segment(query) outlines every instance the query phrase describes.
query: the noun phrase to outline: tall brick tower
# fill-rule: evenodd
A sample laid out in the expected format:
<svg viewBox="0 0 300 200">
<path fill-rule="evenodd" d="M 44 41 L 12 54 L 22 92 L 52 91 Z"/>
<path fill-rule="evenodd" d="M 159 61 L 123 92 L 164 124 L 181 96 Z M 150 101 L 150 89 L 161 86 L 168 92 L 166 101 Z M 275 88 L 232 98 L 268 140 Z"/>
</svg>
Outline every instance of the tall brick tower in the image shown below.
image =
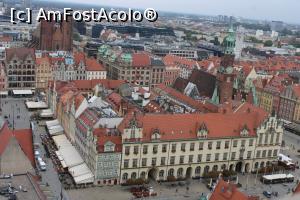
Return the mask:
<svg viewBox="0 0 300 200">
<path fill-rule="evenodd" d="M 58 22 L 52 21 L 48 21 L 42 20 L 40 24 L 40 31 L 39 46 L 40 50 L 56 51 L 58 50 L 71 51 L 72 49 L 72 27 L 73 29 L 71 17 L 66 21 L 62 21 Z"/>
<path fill-rule="evenodd" d="M 217 82 L 214 94 L 212 98 L 212 101 L 217 104 L 222 104 L 226 102 L 231 103 L 233 94 L 233 85 L 235 76 L 233 72 L 234 56 L 235 58 L 234 51 L 236 38 L 235 40 L 235 34 L 232 27 L 228 30 L 228 34 L 224 39 L 222 44 L 223 50 L 224 55 L 221 60 L 221 65 L 218 70 L 217 75 Z"/>
</svg>

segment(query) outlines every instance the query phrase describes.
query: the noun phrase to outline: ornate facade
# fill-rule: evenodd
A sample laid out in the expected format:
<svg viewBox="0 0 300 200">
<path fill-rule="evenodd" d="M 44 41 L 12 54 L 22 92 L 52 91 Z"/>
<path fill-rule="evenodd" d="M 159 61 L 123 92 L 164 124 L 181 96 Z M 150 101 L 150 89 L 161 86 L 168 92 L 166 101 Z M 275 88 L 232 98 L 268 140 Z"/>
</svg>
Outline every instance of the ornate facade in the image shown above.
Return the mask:
<svg viewBox="0 0 300 200">
<path fill-rule="evenodd" d="M 122 134 L 122 145 L 123 145 L 120 183 L 124 183 L 129 179 L 146 178 L 144 179 L 165 180 L 171 176 L 178 178 L 192 177 L 194 178 L 201 177 L 206 173 L 213 170 L 218 171 L 225 169 L 234 170 L 238 172 L 250 172 L 270 164 L 278 155 L 282 139 L 283 130 L 281 125 L 275 116 L 268 116 L 262 113 L 248 111 L 235 114 L 211 114 L 159 115 L 150 115 L 134 116 L 121 124 L 119 128 Z"/>
</svg>

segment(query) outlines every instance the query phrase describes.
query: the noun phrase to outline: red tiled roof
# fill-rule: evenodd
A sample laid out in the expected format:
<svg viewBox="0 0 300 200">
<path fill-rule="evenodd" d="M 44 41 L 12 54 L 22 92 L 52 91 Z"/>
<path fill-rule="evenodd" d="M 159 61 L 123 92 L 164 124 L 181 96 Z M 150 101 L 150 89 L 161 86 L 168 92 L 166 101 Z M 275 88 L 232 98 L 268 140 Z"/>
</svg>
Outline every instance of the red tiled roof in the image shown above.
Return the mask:
<svg viewBox="0 0 300 200">
<path fill-rule="evenodd" d="M 84 101 L 85 97 L 80 93 L 76 95 L 75 100 L 75 109 L 77 110 L 83 101 Z"/>
<path fill-rule="evenodd" d="M 121 104 L 122 98 L 118 93 L 113 92 L 107 96 L 106 101 L 114 106 L 114 109 L 119 109 L 119 108 Z"/>
<path fill-rule="evenodd" d="M 8 145 L 10 138 L 15 137 L 24 153 L 30 161 L 33 167 L 34 165 L 35 167 L 34 155 L 33 148 L 33 144 L 32 133 L 30 129 L 26 129 L 16 130 L 13 131 L 9 129 L 7 124 L 6 121 L 0 131 L 0 156 L 5 150 L 7 145 Z"/>
<path fill-rule="evenodd" d="M 74 54 L 74 60 L 76 65 L 78 65 L 82 60 L 85 64 L 85 54 L 82 52 L 77 52 L 75 53 Z"/>
<path fill-rule="evenodd" d="M 0 38 L 0 42 L 12 42 L 13 40 L 14 39 L 10 36 L 3 36 L 1 37 Z"/>
<path fill-rule="evenodd" d="M 180 140 L 197 139 L 197 132 L 204 123 L 207 128 L 208 132 L 208 138 L 240 137 L 240 133 L 242 129 L 246 126 L 249 131 L 249 136 L 256 136 L 256 128 L 260 126 L 262 122 L 266 119 L 266 116 L 260 115 L 260 112 L 251 112 L 247 113 L 234 113 L 222 114 L 218 113 L 196 114 L 146 114 L 144 115 L 136 114 L 136 119 L 143 129 L 143 141 L 151 141 L 151 136 L 154 130 L 158 129 L 161 134 L 161 140 Z M 129 123 L 135 117 L 131 114 L 128 114 L 118 128 L 122 133 L 125 128 L 128 127 Z"/>
<path fill-rule="evenodd" d="M 78 128 L 84 133 L 86 133 L 89 128 L 93 129 L 93 126 L 97 123 L 101 116 L 101 112 L 93 108 L 87 108 L 79 117 L 76 121 L 77 128 Z"/>
<path fill-rule="evenodd" d="M 234 113 L 240 113 L 238 114 L 246 113 L 250 113 L 250 112 L 254 113 L 258 113 L 261 118 L 264 118 L 268 116 L 268 112 L 267 112 L 263 109 L 259 107 L 255 106 L 252 104 L 246 102 L 244 103 L 234 110 Z"/>
<path fill-rule="evenodd" d="M 249 197 L 238 190 L 236 186 L 230 183 L 228 183 L 222 180 L 219 180 L 219 181 L 211 196 L 209 200 L 249 200 Z"/>
<path fill-rule="evenodd" d="M 169 54 L 167 55 L 163 58 L 164 63 L 166 66 L 169 65 L 175 65 L 184 66 L 190 69 L 192 69 L 198 66 L 198 63 L 196 61 L 192 60 L 177 56 Z"/>
<path fill-rule="evenodd" d="M 32 133 L 31 129 L 19 129 L 21 130 L 16 130 L 14 131 L 14 135 L 17 139 L 21 147 L 25 154 L 29 159 L 31 162 L 33 166 L 35 166 L 34 155 L 33 146 L 33 142 Z"/>
<path fill-rule="evenodd" d="M 151 60 L 149 55 L 145 53 L 133 53 L 132 56 L 132 66 L 137 67 L 146 67 L 151 65 Z"/>
<path fill-rule="evenodd" d="M 147 112 L 152 113 L 160 113 L 164 112 L 162 108 L 161 108 L 159 104 L 154 101 L 150 101 L 144 108 Z"/>
<path fill-rule="evenodd" d="M 29 54 L 34 60 L 35 58 L 35 50 L 32 48 L 27 48 L 23 47 L 21 48 L 12 48 L 6 49 L 6 60 L 10 61 L 15 54 L 20 60 L 24 60 Z"/>
<path fill-rule="evenodd" d="M 198 111 L 204 111 L 205 109 L 205 108 L 204 104 L 191 98 L 191 97 L 185 95 L 170 87 L 166 86 L 162 84 L 158 85 L 157 84 L 156 88 L 166 93 L 176 99 L 192 107 Z M 161 93 L 160 91 L 159 93 Z"/>
<path fill-rule="evenodd" d="M 48 56 L 44 56 L 46 57 L 36 58 L 36 64 L 39 65 L 45 63 L 50 63 L 50 58 Z"/>
<path fill-rule="evenodd" d="M 121 85 L 125 83 L 125 81 L 123 80 L 118 80 L 100 79 L 94 79 L 92 80 L 75 80 L 71 82 L 75 84 L 75 87 L 81 90 L 91 90 L 98 84 L 102 84 L 105 88 L 110 89 L 115 89 L 119 87 Z"/>
<path fill-rule="evenodd" d="M 87 58 L 86 61 L 86 70 L 89 71 L 105 71 L 105 68 L 99 63 L 98 63 L 96 59 L 91 58 Z"/>
<path fill-rule="evenodd" d="M 110 130 L 105 128 L 96 128 L 98 129 L 94 129 L 93 134 L 98 137 L 98 152 L 104 152 L 104 147 L 105 143 L 110 141 L 116 145 L 115 148 L 115 152 L 122 152 L 122 136 L 115 132 L 112 132 L 115 130 Z M 110 132 L 111 131 L 111 134 Z"/>
</svg>

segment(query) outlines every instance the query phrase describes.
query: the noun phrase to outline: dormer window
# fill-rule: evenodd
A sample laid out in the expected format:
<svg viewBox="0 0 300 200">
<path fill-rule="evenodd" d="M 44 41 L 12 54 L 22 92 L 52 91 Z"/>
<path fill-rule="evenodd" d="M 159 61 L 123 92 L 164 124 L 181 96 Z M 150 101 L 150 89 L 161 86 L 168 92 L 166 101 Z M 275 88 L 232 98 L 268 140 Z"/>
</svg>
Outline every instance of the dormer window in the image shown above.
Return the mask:
<svg viewBox="0 0 300 200">
<path fill-rule="evenodd" d="M 154 140 L 159 140 L 160 138 L 160 133 L 158 129 L 156 129 L 152 132 L 154 133 L 151 135 L 151 139 Z"/>
<path fill-rule="evenodd" d="M 202 124 L 198 130 L 198 133 L 197 134 L 198 138 L 207 138 L 208 132 L 208 131 L 207 127 L 205 123 L 202 123 Z"/>
<path fill-rule="evenodd" d="M 109 141 L 105 143 L 104 146 L 104 152 L 114 152 L 115 150 L 115 144 Z"/>
<path fill-rule="evenodd" d="M 247 137 L 249 134 L 249 130 L 246 124 L 245 124 L 240 133 L 241 136 L 243 137 Z"/>
</svg>

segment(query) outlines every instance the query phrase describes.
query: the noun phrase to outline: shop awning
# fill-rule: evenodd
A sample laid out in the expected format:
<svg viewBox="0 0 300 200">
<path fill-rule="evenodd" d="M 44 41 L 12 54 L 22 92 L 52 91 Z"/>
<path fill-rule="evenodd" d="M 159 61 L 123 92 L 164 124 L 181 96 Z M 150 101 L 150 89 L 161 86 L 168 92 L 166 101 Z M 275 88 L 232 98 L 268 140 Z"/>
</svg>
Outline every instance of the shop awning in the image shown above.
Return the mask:
<svg viewBox="0 0 300 200">
<path fill-rule="evenodd" d="M 31 95 L 34 93 L 30 90 L 13 90 L 13 94 L 16 95 Z"/>
</svg>

